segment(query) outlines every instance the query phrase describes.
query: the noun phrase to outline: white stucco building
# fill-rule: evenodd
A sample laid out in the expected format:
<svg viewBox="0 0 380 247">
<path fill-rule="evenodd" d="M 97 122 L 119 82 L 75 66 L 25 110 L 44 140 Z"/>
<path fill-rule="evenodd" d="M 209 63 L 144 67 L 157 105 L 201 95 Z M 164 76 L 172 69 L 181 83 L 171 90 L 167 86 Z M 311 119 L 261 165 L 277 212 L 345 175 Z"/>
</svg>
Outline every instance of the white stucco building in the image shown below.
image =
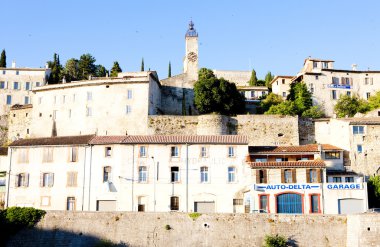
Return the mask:
<svg viewBox="0 0 380 247">
<path fill-rule="evenodd" d="M 367 100 L 372 95 L 379 90 L 380 84 L 380 71 L 367 70 L 357 70 L 357 65 L 353 65 L 351 70 L 338 69 L 334 69 L 334 61 L 330 60 L 326 60 L 307 58 L 304 62 L 304 66 L 298 74 L 292 81 L 295 82 L 299 82 L 303 81 L 307 86 L 309 90 L 313 93 L 313 105 L 320 105 L 324 110 L 327 116 L 333 116 L 334 112 L 334 106 L 341 95 L 349 95 L 353 96 L 355 95 L 360 98 Z"/>
<path fill-rule="evenodd" d="M 285 101 L 288 95 L 289 95 L 290 85 L 294 76 L 275 76 L 273 80 L 271 81 L 272 91 L 273 93 L 278 95 L 282 97 Z"/>
<path fill-rule="evenodd" d="M 0 115 L 4 115 L 8 113 L 11 106 L 17 104 L 22 105 L 31 103 L 33 94 L 32 90 L 38 87 L 45 85 L 49 76 L 51 72 L 49 68 L 20 68 L 16 67 L 16 63 L 14 61 L 11 68 L 0 68 Z"/>
</svg>

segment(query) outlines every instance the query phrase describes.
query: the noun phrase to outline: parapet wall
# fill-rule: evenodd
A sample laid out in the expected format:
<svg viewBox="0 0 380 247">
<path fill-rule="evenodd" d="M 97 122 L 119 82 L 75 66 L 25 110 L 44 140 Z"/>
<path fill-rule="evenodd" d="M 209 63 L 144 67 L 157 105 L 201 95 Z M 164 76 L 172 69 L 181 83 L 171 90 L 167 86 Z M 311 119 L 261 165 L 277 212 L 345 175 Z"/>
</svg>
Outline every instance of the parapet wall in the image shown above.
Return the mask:
<svg viewBox="0 0 380 247">
<path fill-rule="evenodd" d="M 123 243 L 127 246 L 242 246 L 262 246 L 263 241 L 266 234 L 274 235 L 279 234 L 286 236 L 293 242 L 294 246 L 346 246 L 347 226 L 347 216 L 305 215 L 243 214 L 204 214 L 194 220 L 187 213 L 166 213 L 100 212 L 79 212 L 49 211 L 42 221 L 37 224 L 36 228 L 22 232 L 11 240 L 9 246 L 24 246 L 26 238 L 29 246 L 80 246 L 93 246 L 102 239 L 106 239 L 116 243 Z"/>
</svg>

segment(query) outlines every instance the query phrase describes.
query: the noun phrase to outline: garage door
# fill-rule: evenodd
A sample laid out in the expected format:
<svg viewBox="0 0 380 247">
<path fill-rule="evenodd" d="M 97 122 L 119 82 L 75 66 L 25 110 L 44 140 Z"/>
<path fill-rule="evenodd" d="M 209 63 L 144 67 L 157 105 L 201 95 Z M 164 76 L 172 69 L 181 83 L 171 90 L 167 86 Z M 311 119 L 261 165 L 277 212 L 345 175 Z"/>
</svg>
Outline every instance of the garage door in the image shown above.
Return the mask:
<svg viewBox="0 0 380 247">
<path fill-rule="evenodd" d="M 97 203 L 97 211 L 116 211 L 116 200 L 98 200 Z"/>
<path fill-rule="evenodd" d="M 194 210 L 195 212 L 204 213 L 214 213 L 215 211 L 215 202 L 195 202 L 195 206 Z"/>
<path fill-rule="evenodd" d="M 277 213 L 296 214 L 302 214 L 302 196 L 298 194 L 290 193 L 285 193 L 287 194 L 282 194 L 277 196 Z"/>
<path fill-rule="evenodd" d="M 363 200 L 361 199 L 355 199 L 349 198 L 351 199 L 339 199 L 338 202 L 339 210 L 339 214 L 349 214 L 360 213 L 364 212 L 363 204 Z"/>
</svg>

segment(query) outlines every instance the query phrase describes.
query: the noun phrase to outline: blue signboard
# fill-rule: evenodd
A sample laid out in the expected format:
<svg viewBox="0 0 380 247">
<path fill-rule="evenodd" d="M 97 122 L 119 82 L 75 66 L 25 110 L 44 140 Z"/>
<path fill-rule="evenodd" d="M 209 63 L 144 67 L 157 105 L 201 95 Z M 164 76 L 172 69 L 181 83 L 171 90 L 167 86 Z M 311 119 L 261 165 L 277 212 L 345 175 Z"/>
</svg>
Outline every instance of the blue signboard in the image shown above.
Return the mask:
<svg viewBox="0 0 380 247">
<path fill-rule="evenodd" d="M 328 84 L 328 86 L 327 84 L 328 88 L 332 88 L 343 89 L 351 89 L 351 86 L 350 85 L 346 85 L 332 84 Z"/>
<path fill-rule="evenodd" d="M 330 183 L 326 185 L 326 188 L 330 190 L 350 190 L 363 189 L 363 188 L 362 184 L 358 183 Z"/>
<path fill-rule="evenodd" d="M 318 184 L 276 184 L 260 185 L 256 185 L 255 183 L 254 188 L 254 190 L 262 191 L 267 190 L 303 190 L 316 189 L 320 189 L 320 185 Z"/>
</svg>

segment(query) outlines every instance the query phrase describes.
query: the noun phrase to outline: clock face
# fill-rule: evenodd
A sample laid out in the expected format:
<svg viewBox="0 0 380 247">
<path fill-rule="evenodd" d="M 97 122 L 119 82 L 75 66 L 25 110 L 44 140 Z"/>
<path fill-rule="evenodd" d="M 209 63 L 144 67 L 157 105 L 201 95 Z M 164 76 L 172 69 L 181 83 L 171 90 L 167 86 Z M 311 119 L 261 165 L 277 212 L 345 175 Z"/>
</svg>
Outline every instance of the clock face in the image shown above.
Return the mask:
<svg viewBox="0 0 380 247">
<path fill-rule="evenodd" d="M 197 60 L 197 54 L 193 52 L 188 53 L 188 57 L 187 55 L 189 61 L 194 62 Z"/>
</svg>

